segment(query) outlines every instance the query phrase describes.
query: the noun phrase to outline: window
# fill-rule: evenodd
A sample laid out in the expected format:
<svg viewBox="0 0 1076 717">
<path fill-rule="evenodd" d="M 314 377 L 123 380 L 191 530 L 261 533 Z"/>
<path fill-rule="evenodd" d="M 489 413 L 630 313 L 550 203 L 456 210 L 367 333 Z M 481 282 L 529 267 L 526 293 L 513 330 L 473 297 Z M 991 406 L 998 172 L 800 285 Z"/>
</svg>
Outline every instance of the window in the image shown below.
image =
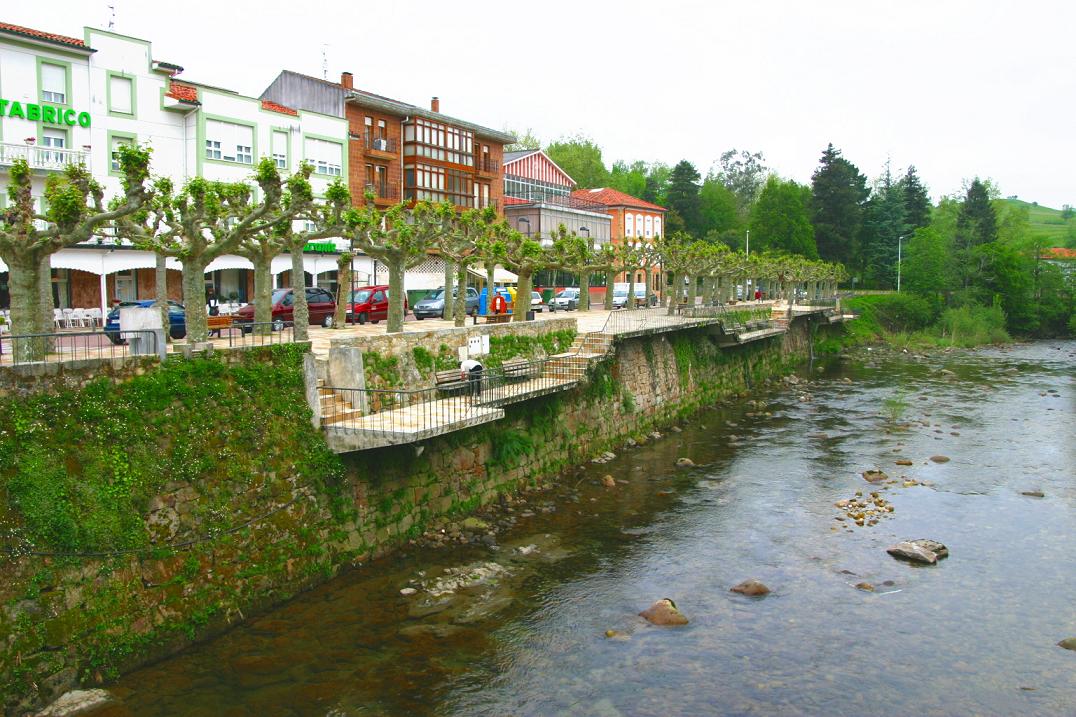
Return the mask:
<svg viewBox="0 0 1076 717">
<path fill-rule="evenodd" d="M 45 129 L 42 133 L 41 143 L 42 151 L 40 156 L 43 163 L 47 165 L 60 165 L 64 164 L 65 153 L 63 151 L 67 146 L 67 132 L 63 130 L 49 129 Z"/>
<path fill-rule="evenodd" d="M 341 143 L 308 137 L 305 140 L 305 157 L 313 164 L 315 173 L 333 176 L 342 176 L 342 147 Z"/>
<path fill-rule="evenodd" d="M 41 83 L 41 98 L 43 102 L 59 104 L 67 104 L 67 70 L 65 66 L 48 63 L 42 63 L 40 67 Z"/>
<path fill-rule="evenodd" d="M 387 131 L 386 122 L 383 120 L 378 120 L 377 126 L 378 128 L 377 137 L 381 139 L 387 138 Z"/>
<path fill-rule="evenodd" d="M 109 89 L 108 95 L 109 103 L 109 111 L 122 114 L 134 115 L 134 82 L 133 78 L 114 75 L 108 75 Z"/>
<path fill-rule="evenodd" d="M 205 157 L 209 159 L 246 164 L 253 164 L 253 130 L 251 126 L 216 120 L 208 119 L 205 123 Z"/>
<path fill-rule="evenodd" d="M 473 132 L 419 118 L 415 120 L 413 125 L 406 125 L 404 129 L 405 155 L 427 158 L 467 166 L 474 166 L 474 151 Z"/>
<path fill-rule="evenodd" d="M 657 238 L 661 236 L 661 221 L 662 221 L 660 217 L 654 217 L 653 223 L 654 229 L 654 234 Z"/>
<path fill-rule="evenodd" d="M 645 217 L 645 235 L 648 239 L 653 236 L 653 218 L 649 215 Z"/>
<path fill-rule="evenodd" d="M 630 214 L 625 214 L 625 236 L 634 236 L 634 215 Z"/>
<path fill-rule="evenodd" d="M 287 162 L 288 136 L 286 132 L 274 130 L 272 133 L 272 156 L 277 168 L 283 169 L 287 167 Z"/>
<path fill-rule="evenodd" d="M 635 214 L 635 232 L 637 237 L 642 237 L 644 233 L 644 222 L 642 214 Z"/>
<path fill-rule="evenodd" d="M 472 176 L 467 172 L 445 168 L 440 166 L 423 164 L 413 165 L 409 164 L 404 166 L 405 186 L 405 198 L 411 200 L 424 200 L 434 202 L 449 201 L 458 206 L 473 207 L 477 205 L 481 190 L 473 181 Z"/>
<path fill-rule="evenodd" d="M 364 121 L 364 135 L 365 145 L 368 147 L 373 137 L 373 120 L 370 116 L 365 116 Z"/>
<path fill-rule="evenodd" d="M 134 138 L 121 136 L 112 136 L 110 140 L 111 171 L 118 173 L 121 169 L 119 158 L 119 147 L 122 146 L 134 147 Z"/>
</svg>

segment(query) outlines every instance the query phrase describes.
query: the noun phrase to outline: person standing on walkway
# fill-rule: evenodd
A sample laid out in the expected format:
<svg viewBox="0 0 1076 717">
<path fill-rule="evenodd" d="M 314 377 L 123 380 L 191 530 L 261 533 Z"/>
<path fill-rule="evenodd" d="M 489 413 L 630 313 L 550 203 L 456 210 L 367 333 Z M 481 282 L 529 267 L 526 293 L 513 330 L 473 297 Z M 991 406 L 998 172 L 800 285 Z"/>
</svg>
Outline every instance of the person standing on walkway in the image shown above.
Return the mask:
<svg viewBox="0 0 1076 717">
<path fill-rule="evenodd" d="M 472 359 L 467 359 L 460 363 L 461 379 L 467 382 L 468 393 L 472 398 L 472 403 L 477 403 L 479 397 L 481 393 L 481 384 L 483 372 L 483 366 L 479 361 Z"/>
</svg>

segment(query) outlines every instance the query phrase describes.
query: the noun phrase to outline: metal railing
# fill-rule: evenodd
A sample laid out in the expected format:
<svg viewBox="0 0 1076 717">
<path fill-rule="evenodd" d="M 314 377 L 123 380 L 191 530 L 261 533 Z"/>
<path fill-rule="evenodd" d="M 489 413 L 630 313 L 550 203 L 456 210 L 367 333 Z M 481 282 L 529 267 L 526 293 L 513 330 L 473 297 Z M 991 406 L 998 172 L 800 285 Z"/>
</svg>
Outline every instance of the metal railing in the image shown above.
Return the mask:
<svg viewBox="0 0 1076 717">
<path fill-rule="evenodd" d="M 0 366 L 13 366 L 48 363 L 60 363 L 94 359 L 113 359 L 136 355 L 159 355 L 158 332 L 151 330 L 84 331 L 9 335 L 0 333 Z"/>
<path fill-rule="evenodd" d="M 323 387 L 322 400 L 322 425 L 328 431 L 367 431 L 379 433 L 397 440 L 413 440 L 437 430 L 454 430 L 464 424 L 490 415 L 493 409 L 540 395 L 569 388 L 585 374 L 587 360 L 570 357 L 563 357 L 511 362 L 484 371 L 479 375 L 427 388 L 413 389 L 370 389 L 339 387 Z"/>
<path fill-rule="evenodd" d="M 383 182 L 375 182 L 364 184 L 364 193 L 369 193 L 374 195 L 375 199 L 398 200 L 399 196 L 399 189 L 397 183 Z"/>
<path fill-rule="evenodd" d="M 25 159 L 32 169 L 40 169 L 61 171 L 70 165 L 84 164 L 88 167 L 90 156 L 88 152 L 77 150 L 37 146 L 25 144 L 0 143 L 0 165 L 7 166 L 13 164 L 16 159 Z"/>
<path fill-rule="evenodd" d="M 476 157 L 475 161 L 475 165 L 478 172 L 487 173 L 496 173 L 500 171 L 501 163 L 487 157 Z"/>
<path fill-rule="evenodd" d="M 376 137 L 369 133 L 364 134 L 364 145 L 366 149 L 396 154 L 397 148 L 397 140 L 393 138 L 380 137 Z"/>
<path fill-rule="evenodd" d="M 274 321 L 272 322 L 259 322 L 239 323 L 235 322 L 230 326 L 217 329 L 210 329 L 210 336 L 227 337 L 229 348 L 244 348 L 274 345 L 294 342 L 294 321 Z"/>
</svg>

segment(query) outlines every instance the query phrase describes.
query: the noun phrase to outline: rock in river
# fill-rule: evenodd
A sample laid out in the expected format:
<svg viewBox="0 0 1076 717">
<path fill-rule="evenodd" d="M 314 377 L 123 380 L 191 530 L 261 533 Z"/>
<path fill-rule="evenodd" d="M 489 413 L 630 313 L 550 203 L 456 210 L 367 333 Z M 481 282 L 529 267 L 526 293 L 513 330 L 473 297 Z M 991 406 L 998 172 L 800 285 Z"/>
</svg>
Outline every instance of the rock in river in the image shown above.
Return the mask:
<svg viewBox="0 0 1076 717">
<path fill-rule="evenodd" d="M 671 599 L 666 598 L 658 601 L 645 610 L 638 614 L 654 625 L 665 626 L 672 626 L 685 625 L 689 622 L 685 615 L 679 611 L 675 604 Z"/>
<path fill-rule="evenodd" d="M 1045 498 L 1044 492 L 1040 490 L 1031 490 L 1027 491 L 1022 491 L 1021 495 L 1030 497 L 1041 498 Z"/>
<path fill-rule="evenodd" d="M 675 462 L 676 467 L 681 468 L 690 468 L 695 467 L 696 464 L 690 458 L 682 457 Z"/>
<path fill-rule="evenodd" d="M 43 710 L 37 713 L 37 717 L 72 717 L 76 715 L 84 714 L 115 702 L 115 698 L 107 690 L 97 689 L 88 690 L 74 690 L 66 693 Z"/>
<path fill-rule="evenodd" d="M 914 562 L 933 565 L 940 559 L 948 557 L 948 548 L 937 541 L 926 539 L 918 539 L 910 541 L 903 541 L 886 549 L 889 554 L 896 558 Z"/>
<path fill-rule="evenodd" d="M 748 596 L 763 596 L 770 593 L 770 589 L 759 581 L 752 579 L 744 581 L 730 589 L 730 591 L 742 594 Z"/>
<path fill-rule="evenodd" d="M 895 462 L 896 465 L 905 466 L 909 466 L 914 465 L 912 461 L 908 459 L 897 459 Z"/>
<path fill-rule="evenodd" d="M 607 488 L 612 488 L 616 486 L 616 481 L 612 475 L 608 474 L 602 477 L 602 485 Z"/>
<path fill-rule="evenodd" d="M 950 461 L 949 457 L 942 455 L 935 455 L 930 457 L 930 461 L 937 463 L 946 463 Z"/>
<path fill-rule="evenodd" d="M 1056 644 L 1064 649 L 1076 651 L 1076 637 L 1071 637 L 1062 640 Z"/>
<path fill-rule="evenodd" d="M 888 479 L 887 474 L 880 470 L 867 470 L 862 473 L 862 477 L 868 482 L 875 483 L 883 481 Z"/>
</svg>

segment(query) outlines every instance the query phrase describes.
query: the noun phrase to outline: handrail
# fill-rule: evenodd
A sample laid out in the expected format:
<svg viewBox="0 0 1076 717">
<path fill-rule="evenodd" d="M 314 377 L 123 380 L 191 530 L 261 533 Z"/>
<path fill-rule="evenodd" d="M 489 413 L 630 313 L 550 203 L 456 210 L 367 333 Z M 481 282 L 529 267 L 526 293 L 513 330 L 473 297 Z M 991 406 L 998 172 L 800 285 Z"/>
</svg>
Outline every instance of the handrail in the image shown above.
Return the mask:
<svg viewBox="0 0 1076 717">
<path fill-rule="evenodd" d="M 98 330 L 92 331 L 15 334 L 0 334 L 0 366 L 59 363 L 91 359 L 112 359 L 134 355 L 159 355 L 158 333 L 153 330 Z"/>
<path fill-rule="evenodd" d="M 11 165 L 17 159 L 25 159 L 32 169 L 40 169 L 63 170 L 69 165 L 76 164 L 89 165 L 89 153 L 85 151 L 62 148 L 47 147 L 9 143 L 0 143 L 0 165 Z"/>
</svg>

